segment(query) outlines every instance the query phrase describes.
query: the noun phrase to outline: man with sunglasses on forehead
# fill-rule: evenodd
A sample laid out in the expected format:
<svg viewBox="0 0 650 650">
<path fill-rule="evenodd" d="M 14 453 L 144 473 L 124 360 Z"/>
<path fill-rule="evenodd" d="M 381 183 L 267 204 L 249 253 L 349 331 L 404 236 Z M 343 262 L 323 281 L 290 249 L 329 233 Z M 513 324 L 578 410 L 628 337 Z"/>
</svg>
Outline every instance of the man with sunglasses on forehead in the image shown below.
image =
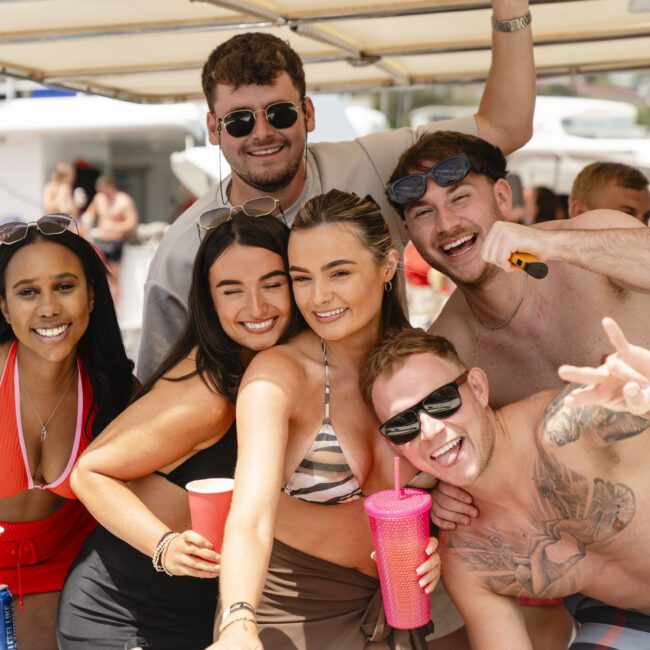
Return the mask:
<svg viewBox="0 0 650 650">
<path fill-rule="evenodd" d="M 538 391 L 559 386 L 555 370 L 563 361 L 583 366 L 598 363 L 608 346 L 598 320 L 606 314 L 616 319 L 635 344 L 650 347 L 650 273 L 650 231 L 632 216 L 613 210 L 592 210 L 570 220 L 525 226 L 505 221 L 512 208 L 510 187 L 505 180 L 507 162 L 499 149 L 478 137 L 454 132 L 439 132 L 427 135 L 404 153 L 390 180 L 386 194 L 403 216 L 405 227 L 419 253 L 432 266 L 449 277 L 458 287 L 429 331 L 450 337 L 464 359 L 484 369 L 492 382 L 491 405 L 498 407 Z M 548 276 L 536 280 L 509 261 L 512 253 L 530 253 L 548 265 Z"/>
<path fill-rule="evenodd" d="M 599 368 L 562 366 L 557 373 L 561 379 L 574 382 L 557 391 L 545 391 L 496 410 L 489 406 L 491 383 L 482 369 L 464 364 L 449 340 L 417 330 L 405 330 L 382 341 L 369 356 L 360 376 L 362 393 L 382 423 L 378 429 L 398 453 L 420 470 L 468 491 L 482 514 L 468 526 L 440 532 L 439 548 L 444 583 L 465 618 L 472 650 L 531 650 L 533 646 L 515 597 L 562 598 L 580 626 L 571 649 L 636 650 L 650 647 L 650 564 L 646 556 L 650 537 L 650 350 L 630 344 L 615 321 L 605 317 L 601 325 L 614 351 Z"/>
<path fill-rule="evenodd" d="M 151 266 L 145 289 L 144 326 L 137 371 L 142 380 L 152 372 L 187 321 L 186 299 L 189 287 L 191 265 L 198 246 L 195 224 L 204 211 L 225 207 L 224 218 L 232 211 L 246 210 L 249 201 L 265 197 L 277 199 L 290 225 L 299 207 L 312 197 L 335 188 L 364 196 L 370 194 L 380 205 L 396 242 L 403 246 L 406 239 L 401 221 L 384 196 L 384 185 L 401 152 L 427 131 L 446 127 L 479 134 L 509 152 L 521 147 L 531 136 L 535 89 L 535 79 L 528 0 L 493 0 L 493 47 L 492 64 L 477 114 L 466 118 L 365 136 L 349 142 L 307 144 L 316 123 L 313 103 L 307 95 L 303 64 L 294 50 L 284 41 L 268 33 L 248 33 L 237 35 L 217 47 L 210 55 L 203 68 L 203 89 L 208 104 L 207 125 L 211 143 L 219 146 L 231 168 L 231 175 L 213 187 L 175 221 L 161 243 Z M 428 18 L 435 24 L 435 15 Z"/>
<path fill-rule="evenodd" d="M 650 331 L 646 325 L 650 316 L 650 275 L 646 270 L 650 261 L 650 232 L 631 216 L 612 210 L 589 211 L 572 220 L 548 222 L 531 227 L 505 222 L 512 208 L 510 187 L 505 180 L 507 162 L 499 149 L 479 138 L 454 132 L 439 132 L 425 136 L 403 154 L 389 181 L 387 196 L 404 217 L 405 227 L 419 253 L 432 266 L 449 277 L 458 287 L 429 331 L 450 337 L 464 360 L 485 370 L 491 383 L 490 404 L 495 408 L 542 390 L 560 386 L 555 369 L 564 361 L 577 365 L 596 365 L 608 348 L 599 320 L 605 313 L 617 319 L 634 343 L 650 348 Z M 479 514 L 467 495 L 443 483 L 434 494 L 434 520 L 440 527 L 455 527 L 456 523 L 467 523 Z M 563 634 L 562 610 L 547 607 L 542 611 L 526 610 L 526 615 L 538 630 L 535 636 L 536 648 L 556 649 Z M 548 265 L 548 276 L 536 280 L 508 261 L 514 252 L 532 253 Z"/>
</svg>

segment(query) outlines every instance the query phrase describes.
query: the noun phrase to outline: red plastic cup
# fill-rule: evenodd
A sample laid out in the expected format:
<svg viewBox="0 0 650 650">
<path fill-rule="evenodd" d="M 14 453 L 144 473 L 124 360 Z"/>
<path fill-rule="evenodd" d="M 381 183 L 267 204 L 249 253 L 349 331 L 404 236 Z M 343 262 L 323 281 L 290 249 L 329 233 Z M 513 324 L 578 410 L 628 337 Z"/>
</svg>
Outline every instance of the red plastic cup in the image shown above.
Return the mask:
<svg viewBox="0 0 650 650">
<path fill-rule="evenodd" d="M 414 488 L 403 488 L 398 498 L 395 490 L 387 490 L 376 493 L 365 499 L 364 508 L 369 518 L 387 622 L 393 627 L 399 629 L 414 629 L 426 625 L 430 618 L 430 598 L 418 584 L 419 578 L 415 569 L 427 559 L 426 548 L 429 537 L 429 511 L 431 507 L 431 497 L 429 493 Z"/>
<path fill-rule="evenodd" d="M 225 524 L 231 503 L 234 484 L 234 480 L 227 478 L 210 478 L 188 482 L 185 487 L 188 492 L 192 529 L 204 537 L 212 543 L 216 552 L 220 554 L 223 541 Z"/>
</svg>

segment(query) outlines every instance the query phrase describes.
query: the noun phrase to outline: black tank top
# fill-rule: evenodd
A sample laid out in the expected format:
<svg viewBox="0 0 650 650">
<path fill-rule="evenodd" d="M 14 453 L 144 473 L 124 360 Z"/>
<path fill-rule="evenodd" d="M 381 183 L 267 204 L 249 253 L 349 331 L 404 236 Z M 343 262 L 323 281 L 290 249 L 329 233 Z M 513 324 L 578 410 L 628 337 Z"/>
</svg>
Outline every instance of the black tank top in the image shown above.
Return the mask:
<svg viewBox="0 0 650 650">
<path fill-rule="evenodd" d="M 167 474 L 157 471 L 155 473 L 165 478 L 174 484 L 184 488 L 187 483 L 194 480 L 209 478 L 233 478 L 237 453 L 236 426 L 234 422 L 224 436 L 211 446 L 197 452 Z"/>
</svg>

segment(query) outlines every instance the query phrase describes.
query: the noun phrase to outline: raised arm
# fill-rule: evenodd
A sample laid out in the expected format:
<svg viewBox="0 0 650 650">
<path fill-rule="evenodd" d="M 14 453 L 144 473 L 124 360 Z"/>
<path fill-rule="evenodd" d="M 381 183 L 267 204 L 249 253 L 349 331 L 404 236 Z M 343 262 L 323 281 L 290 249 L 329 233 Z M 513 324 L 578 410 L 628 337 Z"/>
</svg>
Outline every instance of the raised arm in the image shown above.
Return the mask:
<svg viewBox="0 0 650 650">
<path fill-rule="evenodd" d="M 532 30 L 530 25 L 515 31 L 507 32 L 492 30 L 492 62 L 476 117 L 479 136 L 499 147 L 506 156 L 525 144 L 532 135 L 532 128 L 536 89 L 535 68 L 533 56 Z M 493 20 L 502 21 L 525 16 L 529 9 L 527 0 L 493 0 Z"/>
<path fill-rule="evenodd" d="M 292 407 L 299 393 L 300 371 L 281 354 L 272 349 L 255 358 L 244 376 L 237 401 L 238 456 L 232 505 L 226 525 L 220 583 L 220 592 L 222 611 L 240 601 L 257 608 L 265 580 L 272 546 L 277 506 L 284 474 L 284 462 Z M 229 649 L 261 648 L 252 614 L 248 609 L 242 607 L 223 619 L 218 642 L 210 648 Z"/>
<path fill-rule="evenodd" d="M 71 479 L 72 488 L 96 519 L 107 529 L 151 558 L 162 535 L 174 526 L 168 503 L 157 503 L 156 513 L 143 502 L 130 483 L 159 470 L 168 470 L 195 450 L 213 443 L 227 431 L 234 418 L 234 408 L 229 401 L 212 391 L 196 376 L 179 382 L 159 380 L 152 390 L 129 407 L 89 446 L 78 462 Z M 198 577 L 215 577 L 216 566 L 193 559 L 194 554 L 214 563 L 219 558 L 210 548 L 209 543 L 197 534 L 190 531 L 169 546 L 165 562 L 168 570 L 177 575 L 194 575 Z M 194 363 L 186 360 L 177 374 L 183 374 L 194 367 Z"/>
<path fill-rule="evenodd" d="M 517 268 L 509 262 L 510 255 L 515 252 L 531 253 L 542 260 L 566 262 L 608 278 L 611 282 L 623 288 L 641 292 L 650 292 L 650 273 L 646 272 L 650 265 L 650 230 L 633 217 L 614 210 L 593 210 L 571 219 L 543 223 L 533 227 L 499 221 L 494 224 L 485 240 L 481 253 L 484 260 L 498 266 L 507 271 L 512 271 Z"/>
</svg>

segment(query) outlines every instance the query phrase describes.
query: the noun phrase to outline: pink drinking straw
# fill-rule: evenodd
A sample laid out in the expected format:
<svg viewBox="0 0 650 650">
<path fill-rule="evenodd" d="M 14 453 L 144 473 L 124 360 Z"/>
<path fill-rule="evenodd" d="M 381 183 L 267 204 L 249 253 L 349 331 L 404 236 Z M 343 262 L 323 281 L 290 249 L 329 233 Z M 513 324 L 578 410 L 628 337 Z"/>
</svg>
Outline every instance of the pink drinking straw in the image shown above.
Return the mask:
<svg viewBox="0 0 650 650">
<path fill-rule="evenodd" d="M 396 499 L 401 499 L 400 478 L 400 459 L 398 456 L 394 456 L 394 489 Z"/>
</svg>

